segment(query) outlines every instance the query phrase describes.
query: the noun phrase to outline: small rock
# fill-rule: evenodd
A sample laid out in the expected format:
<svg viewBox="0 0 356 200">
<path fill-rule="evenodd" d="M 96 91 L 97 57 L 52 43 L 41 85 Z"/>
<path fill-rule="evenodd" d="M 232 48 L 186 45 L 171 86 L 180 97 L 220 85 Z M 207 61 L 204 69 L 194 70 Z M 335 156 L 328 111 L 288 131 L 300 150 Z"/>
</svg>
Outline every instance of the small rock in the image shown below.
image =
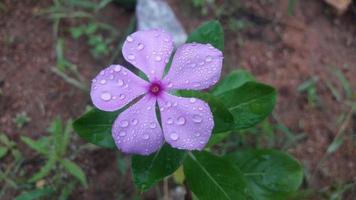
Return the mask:
<svg viewBox="0 0 356 200">
<path fill-rule="evenodd" d="M 344 14 L 347 10 L 350 5 L 351 5 L 352 1 L 350 0 L 325 0 L 325 2 L 332 6 L 335 10 L 336 8 L 337 13 L 340 15 Z"/>
</svg>

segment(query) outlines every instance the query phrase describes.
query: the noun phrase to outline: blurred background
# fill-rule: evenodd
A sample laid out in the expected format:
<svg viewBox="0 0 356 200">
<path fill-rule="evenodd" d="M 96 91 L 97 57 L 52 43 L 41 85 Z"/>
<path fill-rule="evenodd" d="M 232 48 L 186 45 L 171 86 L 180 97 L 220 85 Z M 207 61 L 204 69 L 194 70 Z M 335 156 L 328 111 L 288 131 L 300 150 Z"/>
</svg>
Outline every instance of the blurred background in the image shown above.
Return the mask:
<svg viewBox="0 0 356 200">
<path fill-rule="evenodd" d="M 137 30 L 158 26 L 174 33 L 177 44 L 182 43 L 187 35 L 206 20 L 217 19 L 222 23 L 225 32 L 224 75 L 236 69 L 244 69 L 252 73 L 260 81 L 275 86 L 278 92 L 277 106 L 271 116 L 255 128 L 246 130 L 229 138 L 215 147 L 216 152 L 223 153 L 236 149 L 250 147 L 283 149 L 299 159 L 305 169 L 305 178 L 301 189 L 294 199 L 351 200 L 356 197 L 356 116 L 355 112 L 356 88 L 356 7 L 352 0 L 149 0 L 17 0 L 0 0 L 0 199 L 94 199 L 183 199 L 187 192 L 179 173 L 143 194 L 136 190 L 131 180 L 130 160 L 117 150 L 103 149 L 87 144 L 72 131 L 71 120 L 81 115 L 91 104 L 88 92 L 90 81 L 101 69 L 112 63 L 125 63 L 121 54 L 121 46 L 127 35 Z"/>
</svg>

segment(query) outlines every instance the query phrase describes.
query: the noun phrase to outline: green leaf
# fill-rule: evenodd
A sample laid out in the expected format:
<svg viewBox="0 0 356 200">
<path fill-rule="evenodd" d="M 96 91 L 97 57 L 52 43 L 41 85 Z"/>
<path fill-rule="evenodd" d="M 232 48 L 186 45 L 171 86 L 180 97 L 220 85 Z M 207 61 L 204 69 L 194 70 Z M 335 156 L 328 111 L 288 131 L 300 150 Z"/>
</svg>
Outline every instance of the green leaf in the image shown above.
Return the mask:
<svg viewBox="0 0 356 200">
<path fill-rule="evenodd" d="M 214 123 L 215 125 L 213 131 L 215 133 L 222 133 L 231 130 L 233 126 L 234 122 L 233 116 L 220 100 L 216 97 L 208 93 L 204 93 L 196 91 L 192 91 L 182 90 L 177 92 L 179 95 L 185 97 L 195 97 L 200 99 L 208 103 L 211 110 L 213 114 L 214 119 Z"/>
<path fill-rule="evenodd" d="M 74 121 L 73 126 L 74 130 L 84 139 L 89 142 L 97 145 L 103 147 L 110 148 L 114 148 L 115 144 L 111 132 L 112 126 L 114 121 L 118 115 L 118 114 L 122 112 L 122 109 L 114 112 L 105 112 L 94 108 L 82 116 L 78 119 Z"/>
<path fill-rule="evenodd" d="M 60 161 L 61 163 L 68 173 L 72 174 L 75 178 L 77 178 L 84 187 L 87 187 L 88 185 L 86 176 L 83 170 L 75 163 L 67 159 L 64 159 Z"/>
<path fill-rule="evenodd" d="M 76 184 L 76 181 L 70 181 L 68 185 L 67 183 L 62 190 L 60 195 L 58 199 L 59 200 L 65 200 L 69 199 L 69 197 L 72 192 L 75 188 Z"/>
<path fill-rule="evenodd" d="M 1 133 L 0 136 L 0 144 L 2 144 L 8 147 L 10 147 L 12 144 L 9 138 L 3 133 Z"/>
<path fill-rule="evenodd" d="M 299 162 L 289 155 L 280 151 L 272 150 L 249 150 L 245 151 L 239 151 L 225 157 L 234 162 L 243 172 L 248 183 L 251 192 L 250 194 L 254 199 L 263 200 L 283 200 L 287 199 L 295 193 L 302 183 L 303 177 L 303 170 Z"/>
<path fill-rule="evenodd" d="M 340 148 L 344 141 L 344 139 L 343 135 L 339 135 L 341 136 L 337 136 L 332 142 L 329 146 L 327 150 L 327 153 L 331 153 L 335 152 Z"/>
<path fill-rule="evenodd" d="M 247 188 L 246 181 L 242 173 L 237 166 L 225 159 L 211 154 L 203 151 L 204 152 L 200 152 L 190 153 L 186 158 L 183 165 L 184 171 L 186 178 L 189 187 L 192 191 L 199 199 L 204 200 L 231 200 L 246 199 Z"/>
<path fill-rule="evenodd" d="M 219 21 L 210 21 L 206 22 L 201 25 L 190 34 L 188 38 L 186 43 L 196 42 L 198 43 L 202 43 L 204 44 L 209 43 L 222 51 L 224 50 L 224 34 L 223 29 Z"/>
<path fill-rule="evenodd" d="M 276 99 L 276 92 L 274 88 L 270 86 L 263 84 L 255 82 L 247 82 L 239 87 L 224 93 L 219 96 L 226 107 L 227 107 L 234 117 L 235 125 L 235 129 L 243 129 L 251 127 L 260 122 L 268 116 L 272 111 L 274 107 Z"/>
<path fill-rule="evenodd" d="M 0 147 L 0 159 L 6 155 L 7 154 L 8 148 L 4 147 Z"/>
<path fill-rule="evenodd" d="M 254 77 L 248 72 L 244 70 L 239 69 L 234 71 L 229 74 L 223 79 L 212 89 L 211 93 L 217 96 L 223 93 L 233 89 L 237 88 L 241 86 L 245 83 L 251 81 L 255 81 Z"/>
<path fill-rule="evenodd" d="M 48 137 L 42 137 L 37 140 L 34 140 L 26 136 L 21 136 L 21 141 L 22 141 L 32 149 L 39 153 L 44 155 L 48 155 L 50 148 L 50 138 Z"/>
<path fill-rule="evenodd" d="M 165 177 L 171 174 L 178 169 L 185 155 L 184 151 L 173 148 L 166 144 L 157 152 L 149 156 L 144 156 L 136 155 L 132 156 L 132 171 L 134 182 L 139 189 L 143 191 L 147 190 L 159 181 Z"/>
<path fill-rule="evenodd" d="M 28 192 L 24 192 L 20 194 L 20 195 L 15 198 L 15 200 L 38 200 L 44 197 L 48 196 L 54 192 L 55 191 L 51 188 L 45 188 L 41 189 L 36 189 Z"/>
<path fill-rule="evenodd" d="M 63 132 L 62 139 L 61 139 L 62 141 L 61 146 L 59 148 L 59 154 L 61 157 L 65 155 L 68 145 L 70 141 L 70 138 L 72 130 L 72 120 L 68 120 L 65 125 Z"/>
<path fill-rule="evenodd" d="M 49 174 L 52 169 L 54 169 L 57 159 L 56 154 L 57 153 L 53 150 L 50 155 L 49 159 L 45 165 L 41 168 L 39 172 L 38 172 L 30 178 L 29 182 L 33 183 L 43 178 Z"/>
</svg>

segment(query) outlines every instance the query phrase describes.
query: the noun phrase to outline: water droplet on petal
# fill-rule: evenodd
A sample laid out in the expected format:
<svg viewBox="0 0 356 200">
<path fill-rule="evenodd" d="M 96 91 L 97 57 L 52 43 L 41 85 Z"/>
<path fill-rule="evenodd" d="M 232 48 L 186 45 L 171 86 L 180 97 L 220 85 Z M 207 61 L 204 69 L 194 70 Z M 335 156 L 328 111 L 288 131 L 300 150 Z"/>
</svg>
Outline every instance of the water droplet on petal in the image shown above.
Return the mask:
<svg viewBox="0 0 356 200">
<path fill-rule="evenodd" d="M 122 131 L 120 131 L 119 134 L 119 136 L 124 137 L 126 134 L 126 132 Z"/>
<path fill-rule="evenodd" d="M 119 96 L 119 100 L 120 98 L 121 100 L 125 98 L 126 96 L 124 94 L 120 94 Z"/>
<path fill-rule="evenodd" d="M 197 137 L 201 136 L 200 135 L 199 131 L 198 133 L 197 131 L 194 135 Z"/>
<path fill-rule="evenodd" d="M 212 61 L 212 57 L 211 56 L 207 56 L 205 60 L 207 62 L 211 62 Z"/>
<path fill-rule="evenodd" d="M 173 85 L 173 83 L 170 83 L 166 86 L 169 88 L 171 88 Z"/>
<path fill-rule="evenodd" d="M 133 54 L 129 54 L 128 57 L 129 60 L 134 60 L 135 58 L 135 56 Z"/>
<path fill-rule="evenodd" d="M 203 119 L 200 115 L 194 115 L 193 117 L 193 121 L 196 123 L 201 123 Z"/>
<path fill-rule="evenodd" d="M 204 109 L 201 107 L 199 107 L 198 110 L 202 111 Z"/>
<path fill-rule="evenodd" d="M 170 136 L 171 139 L 175 141 L 178 140 L 179 136 L 175 133 L 172 133 Z"/>
<path fill-rule="evenodd" d="M 146 108 L 148 109 L 146 110 L 151 110 L 151 106 L 150 106 Z"/>
<path fill-rule="evenodd" d="M 156 129 L 156 125 L 157 126 L 155 122 L 151 122 L 150 124 L 150 128 L 154 129 L 155 127 Z"/>
<path fill-rule="evenodd" d="M 92 82 L 94 83 L 98 80 L 95 79 L 93 79 Z"/>
<path fill-rule="evenodd" d="M 113 80 L 111 79 L 114 79 L 114 77 L 115 76 L 111 75 L 110 74 L 109 79 Z"/>
<path fill-rule="evenodd" d="M 190 102 L 193 103 L 197 102 L 196 101 L 196 98 L 190 98 Z"/>
<path fill-rule="evenodd" d="M 118 78 L 117 83 L 118 86 L 122 86 L 124 83 L 124 81 L 120 79 L 119 80 Z"/>
<path fill-rule="evenodd" d="M 149 139 L 149 135 L 148 134 L 144 134 L 142 138 L 145 140 L 148 140 Z"/>
<path fill-rule="evenodd" d="M 138 122 L 138 120 L 136 119 L 132 119 L 131 122 L 132 125 L 136 125 Z"/>
<path fill-rule="evenodd" d="M 163 59 L 159 56 L 156 56 L 155 59 L 157 61 L 161 61 Z"/>
<path fill-rule="evenodd" d="M 128 42 L 132 42 L 133 40 L 134 39 L 130 36 L 128 36 L 127 39 Z"/>
<path fill-rule="evenodd" d="M 171 105 L 171 102 L 166 102 L 166 107 L 171 107 L 172 103 Z"/>
<path fill-rule="evenodd" d="M 176 122 L 178 125 L 184 125 L 186 121 L 186 119 L 182 116 L 178 118 Z"/>
<path fill-rule="evenodd" d="M 168 118 L 166 122 L 168 124 L 173 124 L 173 119 L 172 118 Z"/>
<path fill-rule="evenodd" d="M 130 123 L 126 120 L 123 120 L 120 122 L 120 126 L 124 128 L 128 126 L 129 124 Z"/>
<path fill-rule="evenodd" d="M 202 144 L 205 144 L 205 141 L 201 141 L 198 143 Z"/>
<path fill-rule="evenodd" d="M 105 78 L 104 80 L 103 78 L 100 82 L 101 84 L 105 84 L 106 82 Z"/>
<path fill-rule="evenodd" d="M 139 51 L 143 49 L 144 49 L 144 45 L 141 43 L 139 43 L 137 47 L 137 51 L 138 49 Z"/>
<path fill-rule="evenodd" d="M 114 68 L 115 73 L 116 72 L 119 72 L 121 70 L 121 66 L 120 65 L 116 65 Z"/>
<path fill-rule="evenodd" d="M 105 93 L 102 93 L 100 97 L 101 97 L 102 100 L 107 101 L 111 100 L 112 97 L 110 93 L 107 92 L 103 92 Z"/>
</svg>

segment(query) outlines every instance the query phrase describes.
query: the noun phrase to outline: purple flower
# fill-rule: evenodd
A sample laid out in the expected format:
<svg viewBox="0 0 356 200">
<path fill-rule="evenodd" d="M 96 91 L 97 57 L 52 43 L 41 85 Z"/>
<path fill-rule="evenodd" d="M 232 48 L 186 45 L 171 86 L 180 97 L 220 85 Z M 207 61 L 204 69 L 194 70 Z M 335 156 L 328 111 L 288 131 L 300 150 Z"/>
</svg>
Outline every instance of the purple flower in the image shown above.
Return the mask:
<svg viewBox="0 0 356 200">
<path fill-rule="evenodd" d="M 217 83 L 221 72 L 223 56 L 221 51 L 208 44 L 191 43 L 180 46 L 174 55 L 171 67 L 167 75 L 163 77 L 164 68 L 169 61 L 173 48 L 172 36 L 167 32 L 155 29 L 156 30 L 138 31 L 127 37 L 122 50 L 124 58 L 147 75 L 149 83 L 120 65 L 112 65 L 102 71 L 93 79 L 91 91 L 91 98 L 94 104 L 98 109 L 106 111 L 114 111 L 123 107 L 138 97 L 144 96 L 119 115 L 112 126 L 112 135 L 118 148 L 125 153 L 148 155 L 158 150 L 166 140 L 174 148 L 190 150 L 202 150 L 210 138 L 214 124 L 213 118 L 208 104 L 199 99 L 178 97 L 168 93 L 179 89 L 198 90 L 205 89 Z M 156 115 L 156 105 L 158 105 L 161 118 L 161 128 Z"/>
</svg>

